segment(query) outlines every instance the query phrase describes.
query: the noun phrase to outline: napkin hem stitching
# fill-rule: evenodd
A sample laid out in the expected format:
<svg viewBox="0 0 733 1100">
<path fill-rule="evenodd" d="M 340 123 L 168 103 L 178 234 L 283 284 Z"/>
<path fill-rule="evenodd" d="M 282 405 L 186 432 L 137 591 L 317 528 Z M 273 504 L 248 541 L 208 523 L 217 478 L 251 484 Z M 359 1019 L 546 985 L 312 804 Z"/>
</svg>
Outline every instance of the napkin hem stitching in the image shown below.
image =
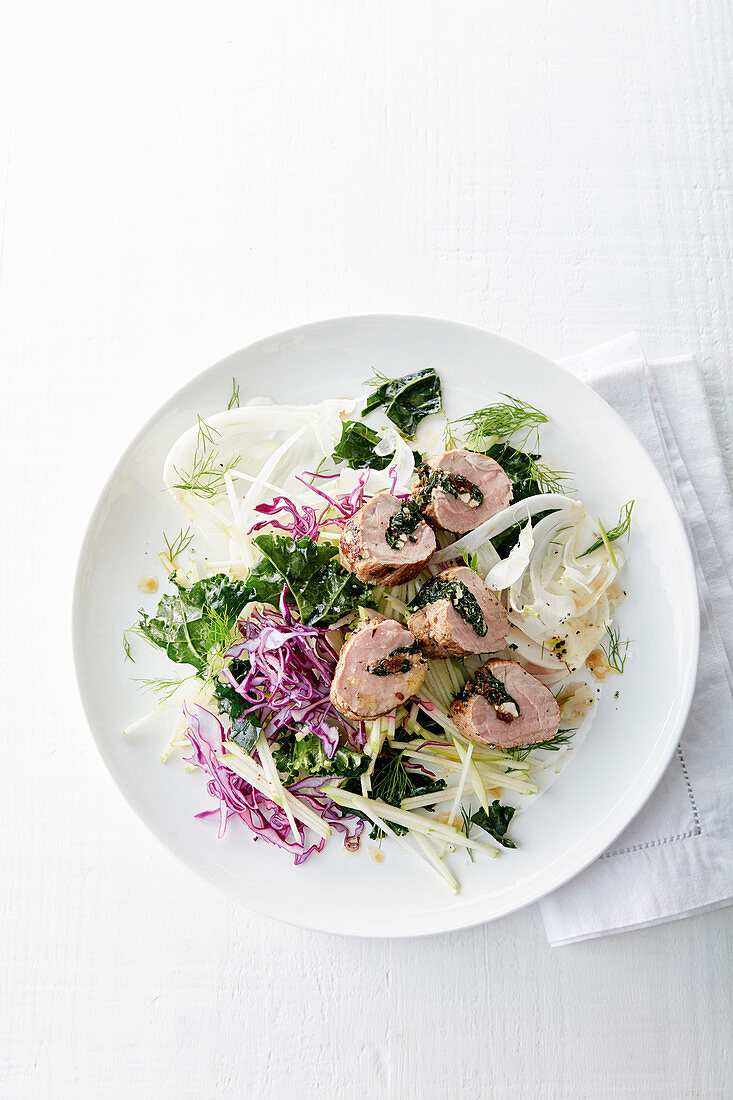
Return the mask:
<svg viewBox="0 0 733 1100">
<path fill-rule="evenodd" d="M 649 842 L 607 852 L 598 859 L 604 859 L 623 854 L 627 854 L 698 836 L 702 834 L 702 829 L 696 800 L 692 788 L 682 748 L 678 744 L 676 754 L 679 760 L 687 790 L 694 822 L 694 827 L 686 832 L 672 836 L 660 838 Z"/>
</svg>

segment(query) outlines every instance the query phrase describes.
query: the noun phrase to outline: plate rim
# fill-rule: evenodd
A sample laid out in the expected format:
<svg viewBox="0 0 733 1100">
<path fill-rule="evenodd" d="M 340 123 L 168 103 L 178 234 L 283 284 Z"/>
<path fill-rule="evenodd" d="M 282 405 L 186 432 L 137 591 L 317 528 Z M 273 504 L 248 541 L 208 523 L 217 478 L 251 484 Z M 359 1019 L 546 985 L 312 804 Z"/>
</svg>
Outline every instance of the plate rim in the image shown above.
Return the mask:
<svg viewBox="0 0 733 1100">
<path fill-rule="evenodd" d="M 696 684 L 700 639 L 700 609 L 694 560 L 685 526 L 674 499 L 647 450 L 619 413 L 588 385 L 561 364 L 520 343 L 475 325 L 431 315 L 394 313 L 347 314 L 311 321 L 263 336 L 226 355 L 188 379 L 146 418 L 118 459 L 99 492 L 81 540 L 72 592 L 71 637 L 76 685 L 89 730 L 106 769 L 122 797 L 152 835 L 180 862 L 237 904 L 282 923 L 320 933 L 368 939 L 410 938 L 437 935 L 469 928 L 508 916 L 543 899 L 575 878 L 608 849 L 649 800 L 669 765 L 688 717 Z M 678 712 L 667 735 L 667 740 L 647 778 L 613 826 L 573 863 L 572 871 L 558 870 L 556 876 L 529 897 L 521 899 L 500 912 L 486 915 L 464 913 L 461 907 L 434 912 L 435 927 L 427 929 L 381 928 L 366 932 L 292 917 L 269 909 L 266 904 L 246 900 L 211 871 L 207 862 L 192 852 L 171 833 L 163 834 L 148 819 L 133 790 L 125 787 L 108 758 L 103 736 L 95 729 L 86 697 L 81 664 L 81 623 L 80 607 L 83 576 L 97 524 L 109 494 L 126 463 L 151 428 L 175 403 L 181 391 L 224 367 L 231 360 L 276 340 L 304 334 L 309 330 L 352 322 L 431 323 L 494 338 L 513 350 L 530 354 L 553 370 L 571 378 L 607 409 L 620 432 L 633 440 L 647 457 L 649 468 L 676 521 L 691 605 L 689 626 L 686 681 L 678 697 Z"/>
</svg>

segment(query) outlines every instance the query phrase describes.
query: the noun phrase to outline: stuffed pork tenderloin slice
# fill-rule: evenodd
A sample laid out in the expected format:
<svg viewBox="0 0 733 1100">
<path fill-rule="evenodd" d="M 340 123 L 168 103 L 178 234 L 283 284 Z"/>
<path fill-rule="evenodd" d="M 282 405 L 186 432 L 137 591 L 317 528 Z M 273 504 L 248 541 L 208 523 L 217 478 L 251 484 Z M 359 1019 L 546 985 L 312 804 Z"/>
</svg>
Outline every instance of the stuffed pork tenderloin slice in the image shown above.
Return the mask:
<svg viewBox="0 0 733 1100">
<path fill-rule="evenodd" d="M 500 465 L 487 455 L 463 449 L 453 449 L 439 455 L 429 456 L 418 471 L 418 480 L 413 486 L 413 496 L 428 521 L 434 526 L 456 534 L 464 534 L 492 517 L 509 505 L 513 497 L 512 483 Z"/>
<path fill-rule="evenodd" d="M 467 738 L 476 742 L 501 748 L 511 748 L 539 743 L 554 737 L 559 728 L 560 710 L 552 691 L 517 663 L 503 659 L 492 659 L 480 667 L 450 706 L 450 713 L 455 723 Z"/>
<path fill-rule="evenodd" d="M 419 641 L 424 655 L 431 658 L 466 657 L 473 654 L 496 653 L 504 649 L 510 627 L 504 607 L 478 574 L 466 565 L 443 570 L 427 582 L 417 594 L 411 605 L 415 609 L 408 619 L 408 627 Z"/>
<path fill-rule="evenodd" d="M 341 650 L 330 690 L 330 697 L 334 706 L 346 717 L 355 720 L 369 720 L 392 712 L 414 695 L 422 685 L 427 671 L 427 664 L 412 633 L 395 620 L 373 616 L 360 624 Z"/>
<path fill-rule="evenodd" d="M 423 569 L 436 549 L 436 541 L 434 533 L 411 500 L 403 501 L 387 493 L 380 493 L 370 499 L 346 524 L 340 539 L 340 560 L 342 565 L 364 583 L 391 586 L 403 584 L 412 579 Z"/>
</svg>

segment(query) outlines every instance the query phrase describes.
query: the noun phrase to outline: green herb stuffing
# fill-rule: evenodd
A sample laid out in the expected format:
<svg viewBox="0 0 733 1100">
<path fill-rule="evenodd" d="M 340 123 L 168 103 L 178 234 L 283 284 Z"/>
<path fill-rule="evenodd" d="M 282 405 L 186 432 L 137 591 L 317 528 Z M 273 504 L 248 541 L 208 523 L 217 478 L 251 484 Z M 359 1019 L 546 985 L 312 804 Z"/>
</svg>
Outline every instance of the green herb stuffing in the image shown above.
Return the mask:
<svg viewBox="0 0 733 1100">
<path fill-rule="evenodd" d="M 385 540 L 392 549 L 396 549 L 402 545 L 404 536 L 411 542 L 418 541 L 414 536 L 415 531 L 424 518 L 419 505 L 411 499 L 404 500 L 400 507 L 391 517 L 385 533 Z"/>
<path fill-rule="evenodd" d="M 412 645 L 397 647 L 384 657 L 368 663 L 366 669 L 371 675 L 382 676 L 407 673 L 414 666 L 413 656 L 420 653 L 420 643 L 415 641 Z"/>
<path fill-rule="evenodd" d="M 290 536 L 276 536 L 263 533 L 256 536 L 253 541 L 280 576 L 297 603 L 302 621 L 309 625 L 327 625 L 359 607 L 376 608 L 371 589 L 333 560 L 338 551 L 336 546 L 318 544 L 306 536 L 297 541 Z"/>
<path fill-rule="evenodd" d="M 440 379 L 432 367 L 394 379 L 390 379 L 376 372 L 370 384 L 374 386 L 374 391 L 369 397 L 361 415 L 365 415 L 384 405 L 386 415 L 406 437 L 412 438 L 420 421 L 427 415 L 440 412 L 442 408 L 442 397 Z"/>
<path fill-rule="evenodd" d="M 456 611 L 472 628 L 479 637 L 483 637 L 487 632 L 487 625 L 481 608 L 475 596 L 460 581 L 444 579 L 439 575 L 430 579 L 418 592 L 409 606 L 412 611 L 420 609 L 441 599 L 449 599 Z"/>
<path fill-rule="evenodd" d="M 468 494 L 469 501 L 476 507 L 480 506 L 483 502 L 483 493 L 477 485 L 462 475 L 431 467 L 429 464 L 425 463 L 417 470 L 420 483 L 420 487 L 415 497 L 416 502 L 420 509 L 426 508 L 434 491 L 438 489 L 458 499 Z"/>
<path fill-rule="evenodd" d="M 516 849 L 516 844 L 505 834 L 516 811 L 513 807 L 502 805 L 498 800 L 494 800 L 489 807 L 488 815 L 482 807 L 470 817 L 471 822 L 488 832 L 499 844 L 510 849 Z"/>
<path fill-rule="evenodd" d="M 496 711 L 499 719 L 510 721 L 517 715 L 506 714 L 498 709 L 505 703 L 512 703 L 519 714 L 520 708 L 516 701 L 507 691 L 503 682 L 492 674 L 489 669 L 482 667 L 477 670 L 472 679 L 468 681 L 456 696 L 458 700 L 465 702 L 475 695 L 480 695 L 486 698 Z"/>
</svg>

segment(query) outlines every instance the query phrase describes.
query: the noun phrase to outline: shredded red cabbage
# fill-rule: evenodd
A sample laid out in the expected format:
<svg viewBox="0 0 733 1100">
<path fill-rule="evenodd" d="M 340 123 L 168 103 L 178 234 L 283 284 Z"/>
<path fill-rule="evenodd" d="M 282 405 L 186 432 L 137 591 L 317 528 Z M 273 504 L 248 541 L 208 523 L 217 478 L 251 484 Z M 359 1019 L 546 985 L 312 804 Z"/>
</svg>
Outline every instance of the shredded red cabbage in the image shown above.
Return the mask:
<svg viewBox="0 0 733 1100">
<path fill-rule="evenodd" d="M 327 629 L 305 625 L 295 618 L 283 590 L 279 611 L 264 606 L 238 625 L 244 641 L 230 647 L 224 658 L 239 658 L 246 654 L 250 668 L 240 683 L 227 667 L 222 674 L 248 704 L 248 712 L 257 711 L 271 738 L 284 728 L 293 729 L 305 727 L 319 738 L 329 759 L 335 754 L 341 731 L 353 736 L 353 732 L 331 702 L 329 693 L 338 658 L 326 637 Z"/>
<path fill-rule="evenodd" d="M 365 486 L 370 473 L 367 469 L 361 474 L 356 487 L 348 494 L 330 495 L 305 478 L 328 480 L 339 478 L 339 474 L 328 475 L 307 471 L 296 479 L 326 501 L 327 505 L 320 515 L 309 505 L 298 505 L 286 496 L 281 495 L 274 498 L 272 504 L 257 504 L 253 510 L 269 518 L 260 521 L 251 527 L 250 534 L 266 527 L 272 527 L 289 533 L 296 539 L 307 536 L 317 541 L 323 529 L 328 526 L 343 526 L 363 505 L 366 499 Z M 284 520 L 271 518 L 285 514 Z"/>
<path fill-rule="evenodd" d="M 294 502 L 284 496 L 276 496 L 271 504 L 260 504 L 255 506 L 254 510 L 259 513 L 271 517 L 284 512 L 290 515 L 290 520 L 283 523 L 272 518 L 261 521 L 252 526 L 249 533 L 258 531 L 265 527 L 272 527 L 290 533 L 296 540 L 306 536 L 316 541 L 319 536 L 323 517 L 318 517 L 314 509 L 309 506 L 304 505 L 299 509 Z"/>
<path fill-rule="evenodd" d="M 304 839 L 301 843 L 293 839 L 291 826 L 283 810 L 276 804 L 227 767 L 219 758 L 223 751 L 224 729 L 218 718 L 200 704 L 193 704 L 189 711 L 184 705 L 184 713 L 188 720 L 187 734 L 193 748 L 193 755 L 186 761 L 202 769 L 208 777 L 207 791 L 220 802 L 218 809 L 204 811 L 195 816 L 201 818 L 219 814 L 219 838 L 224 835 L 228 820 L 233 815 L 237 815 L 254 834 L 292 853 L 296 865 L 305 861 L 312 852 L 322 850 L 326 841 L 320 837 L 306 847 L 306 826 L 299 824 Z M 308 778 L 291 785 L 289 790 L 309 805 L 328 825 L 344 833 L 344 845 L 351 851 L 358 849 L 360 836 L 363 830 L 363 821 L 345 813 L 319 789 L 329 780 Z"/>
<path fill-rule="evenodd" d="M 310 471 L 304 471 L 302 476 L 297 476 L 297 480 L 328 502 L 329 508 L 321 515 L 321 522 L 331 523 L 343 527 L 363 506 L 367 497 L 365 487 L 368 480 L 370 471 L 366 469 L 359 477 L 356 487 L 348 494 L 330 495 L 314 484 L 315 480 L 330 480 L 341 475 L 326 475 Z M 338 514 L 325 521 L 324 516 L 333 508 Z M 310 482 L 303 480 L 308 477 L 314 480 Z"/>
</svg>

